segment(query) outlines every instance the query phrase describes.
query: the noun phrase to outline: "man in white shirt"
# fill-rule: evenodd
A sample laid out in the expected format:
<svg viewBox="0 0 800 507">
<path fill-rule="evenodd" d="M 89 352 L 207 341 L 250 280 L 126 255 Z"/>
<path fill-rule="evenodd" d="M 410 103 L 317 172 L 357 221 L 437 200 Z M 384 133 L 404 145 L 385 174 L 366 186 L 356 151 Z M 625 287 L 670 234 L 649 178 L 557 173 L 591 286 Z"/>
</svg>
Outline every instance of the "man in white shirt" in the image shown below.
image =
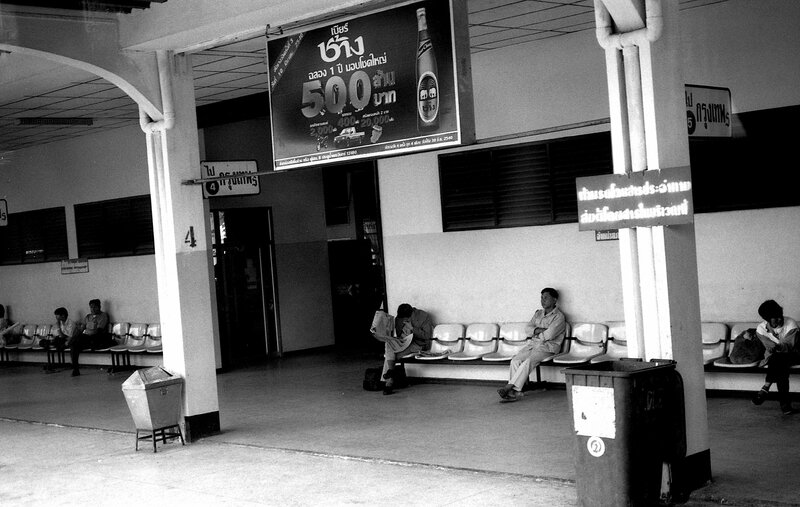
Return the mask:
<svg viewBox="0 0 800 507">
<path fill-rule="evenodd" d="M 510 364 L 509 380 L 506 386 L 497 390 L 502 402 L 513 402 L 518 400 L 523 396 L 522 391 L 532 371 L 545 359 L 551 357 L 559 352 L 566 332 L 566 320 L 564 315 L 557 306 L 559 295 L 555 289 L 547 287 L 541 291 L 541 302 L 542 308 L 536 311 L 533 317 L 526 327 L 526 334 L 533 339 L 513 357 Z"/>
<path fill-rule="evenodd" d="M 70 353 L 72 365 L 72 376 L 76 376 L 80 375 L 78 364 L 78 359 L 82 346 L 80 338 L 81 335 L 79 326 L 75 322 L 68 318 L 68 312 L 65 308 L 61 307 L 55 310 L 56 324 L 52 332 L 56 347 L 62 347 L 65 345 L 70 348 Z"/>
<path fill-rule="evenodd" d="M 760 365 L 767 365 L 766 382 L 752 400 L 754 404 L 761 405 L 766 399 L 772 383 L 776 383 L 778 392 L 781 411 L 786 415 L 794 413 L 789 397 L 789 369 L 792 365 L 800 364 L 800 341 L 798 337 L 798 325 L 796 321 L 783 315 L 783 308 L 773 300 L 767 300 L 759 306 L 758 313 L 765 320 L 757 326 L 756 333 L 757 337 L 765 346 L 765 356 Z"/>
</svg>

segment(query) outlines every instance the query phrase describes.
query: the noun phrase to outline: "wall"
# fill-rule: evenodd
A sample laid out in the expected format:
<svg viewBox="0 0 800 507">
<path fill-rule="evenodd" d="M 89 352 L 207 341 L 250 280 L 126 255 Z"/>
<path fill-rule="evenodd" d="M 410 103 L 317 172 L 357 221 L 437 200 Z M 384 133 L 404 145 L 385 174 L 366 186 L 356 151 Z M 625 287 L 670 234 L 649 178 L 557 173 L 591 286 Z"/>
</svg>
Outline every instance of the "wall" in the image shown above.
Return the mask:
<svg viewBox="0 0 800 507">
<path fill-rule="evenodd" d="M 216 198 L 211 200 L 211 209 L 258 207 L 272 207 L 274 224 L 278 300 L 282 345 L 285 352 L 334 344 L 329 268 L 321 170 L 297 170 L 261 176 L 261 193 L 257 196 Z M 259 171 L 272 166 L 268 124 L 267 120 L 250 120 L 203 129 L 205 160 L 257 160 Z M 264 227 L 260 224 L 253 224 L 253 228 Z"/>
<path fill-rule="evenodd" d="M 119 198 L 134 195 L 149 194 L 145 141 L 144 136 L 137 126 L 49 144 L 4 155 L 6 162 L 0 166 L 0 195 L 6 199 L 11 213 L 65 205 L 71 258 L 78 257 L 74 230 L 74 204 Z M 154 257 L 150 255 L 109 259 L 93 259 L 89 261 L 89 273 L 60 275 L 60 263 L 48 263 L 20 266 L 0 266 L 0 303 L 10 306 L 13 320 L 35 323 L 54 322 L 53 310 L 61 305 L 67 308 L 73 318 L 82 318 L 88 311 L 88 300 L 99 297 L 112 320 L 136 322 L 157 322 L 159 318 Z"/>
<path fill-rule="evenodd" d="M 592 233 L 578 233 L 576 224 L 451 233 L 442 233 L 437 157 L 438 152 L 380 160 L 379 167 L 388 292 L 390 309 L 406 301 L 432 312 L 438 322 L 509 321 L 527 320 L 538 305 L 539 290 L 552 285 L 562 292 L 561 306 L 572 321 L 619 320 L 623 317 L 618 242 L 595 242 Z M 523 133 L 609 117 L 603 53 L 590 30 L 583 33 L 472 55 L 477 140 L 485 142 L 496 136 L 519 135 L 515 142 L 583 133 L 609 125 L 525 138 Z M 688 83 L 731 87 L 734 112 L 800 104 L 800 69 L 796 55 L 800 47 L 800 3 L 773 0 L 757 7 L 746 1 L 733 0 L 708 7 L 682 10 L 686 79 Z M 800 207 L 696 215 L 696 234 L 702 320 L 735 321 L 758 319 L 755 310 L 762 300 L 773 297 L 784 305 L 787 315 L 800 316 L 800 263 L 788 262 L 800 246 Z M 391 188 L 404 188 L 403 193 L 385 191 Z"/>
</svg>

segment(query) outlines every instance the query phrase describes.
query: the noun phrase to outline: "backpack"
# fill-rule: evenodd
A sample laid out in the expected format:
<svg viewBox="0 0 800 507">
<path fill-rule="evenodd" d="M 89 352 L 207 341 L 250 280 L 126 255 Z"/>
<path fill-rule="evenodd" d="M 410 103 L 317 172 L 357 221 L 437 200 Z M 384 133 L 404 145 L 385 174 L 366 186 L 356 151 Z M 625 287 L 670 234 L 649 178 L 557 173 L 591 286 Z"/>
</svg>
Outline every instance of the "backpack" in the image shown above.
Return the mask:
<svg viewBox="0 0 800 507">
<path fill-rule="evenodd" d="M 369 391 L 382 391 L 385 384 L 381 378 L 382 370 L 381 366 L 376 368 L 367 368 L 365 372 L 363 383 L 363 389 Z"/>
</svg>

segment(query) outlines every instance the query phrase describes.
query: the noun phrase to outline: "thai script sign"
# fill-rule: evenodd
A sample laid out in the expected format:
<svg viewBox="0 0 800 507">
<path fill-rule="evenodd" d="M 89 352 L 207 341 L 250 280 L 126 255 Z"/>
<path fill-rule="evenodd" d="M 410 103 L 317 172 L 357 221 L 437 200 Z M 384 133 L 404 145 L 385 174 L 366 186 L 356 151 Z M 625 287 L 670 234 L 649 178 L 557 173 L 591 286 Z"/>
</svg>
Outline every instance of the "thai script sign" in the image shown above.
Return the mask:
<svg viewBox="0 0 800 507">
<path fill-rule="evenodd" d="M 337 23 L 267 42 L 273 154 L 275 170 L 339 162 L 344 160 L 391 155 L 469 143 L 474 140 L 474 126 L 466 17 L 462 3 L 447 2 L 427 0 L 343 20 Z"/>
<path fill-rule="evenodd" d="M 89 273 L 89 264 L 88 259 L 84 258 L 77 258 L 75 259 L 61 260 L 61 274 L 64 275 L 80 273 Z"/>
<path fill-rule="evenodd" d="M 203 185 L 203 194 L 204 198 L 226 196 L 260 194 L 260 188 L 259 175 L 252 174 L 257 172 L 257 161 L 217 161 L 213 162 L 203 161 L 201 165 L 201 172 L 202 178 L 221 178 L 211 181 L 206 181 Z"/>
<path fill-rule="evenodd" d="M 583 231 L 684 224 L 693 222 L 692 180 L 689 166 L 684 167 L 638 172 L 622 175 L 617 174 L 576 178 L 579 230 Z"/>
<path fill-rule="evenodd" d="M 685 85 L 685 99 L 687 114 L 687 121 L 688 133 L 690 137 L 731 137 L 732 133 L 731 122 L 731 94 L 729 89 L 694 85 Z"/>
</svg>

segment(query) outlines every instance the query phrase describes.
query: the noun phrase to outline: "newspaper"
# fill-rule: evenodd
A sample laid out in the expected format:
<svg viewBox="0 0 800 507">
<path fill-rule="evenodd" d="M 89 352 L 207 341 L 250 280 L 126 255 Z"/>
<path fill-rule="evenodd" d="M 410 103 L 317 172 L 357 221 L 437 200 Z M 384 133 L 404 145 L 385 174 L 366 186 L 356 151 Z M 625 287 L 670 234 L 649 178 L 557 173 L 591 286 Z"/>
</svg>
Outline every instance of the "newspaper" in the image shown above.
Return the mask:
<svg viewBox="0 0 800 507">
<path fill-rule="evenodd" d="M 413 338 L 413 332 L 401 337 L 396 337 L 394 327 L 394 316 L 390 315 L 381 309 L 375 312 L 370 331 L 377 341 L 378 340 L 387 344 L 392 351 L 396 353 L 404 350 L 410 345 Z"/>
</svg>

